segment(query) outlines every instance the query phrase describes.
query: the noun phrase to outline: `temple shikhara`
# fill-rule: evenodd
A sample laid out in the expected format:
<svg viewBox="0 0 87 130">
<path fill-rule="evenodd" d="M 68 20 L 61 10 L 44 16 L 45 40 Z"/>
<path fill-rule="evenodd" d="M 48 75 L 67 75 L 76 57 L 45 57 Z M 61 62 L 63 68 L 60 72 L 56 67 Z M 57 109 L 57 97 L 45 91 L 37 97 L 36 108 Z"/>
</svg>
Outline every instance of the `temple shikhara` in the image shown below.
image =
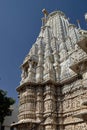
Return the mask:
<svg viewBox="0 0 87 130">
<path fill-rule="evenodd" d="M 81 29 L 79 23 L 78 24 L 79 26 L 77 27 L 73 24 L 70 23 L 69 20 L 63 12 L 59 11 L 55 11 L 51 13 L 48 13 L 44 8 L 42 11 L 44 15 L 42 19 L 42 26 L 39 34 L 37 38 L 35 43 L 32 46 L 28 54 L 25 58 L 22 65 L 21 66 L 22 71 L 20 84 L 17 88 L 17 91 L 19 95 L 19 107 L 18 122 L 14 123 L 13 126 L 14 126 L 19 130 L 87 130 L 87 30 L 85 30 Z"/>
</svg>

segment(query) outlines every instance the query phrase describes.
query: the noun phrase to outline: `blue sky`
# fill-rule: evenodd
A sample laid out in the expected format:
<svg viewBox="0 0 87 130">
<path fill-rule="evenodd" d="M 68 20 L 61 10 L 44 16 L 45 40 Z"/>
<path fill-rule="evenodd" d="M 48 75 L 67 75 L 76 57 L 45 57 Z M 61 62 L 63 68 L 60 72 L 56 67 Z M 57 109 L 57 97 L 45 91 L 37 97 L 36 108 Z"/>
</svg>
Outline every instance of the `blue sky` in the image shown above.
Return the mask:
<svg viewBox="0 0 87 130">
<path fill-rule="evenodd" d="M 83 29 L 87 29 L 87 26 L 84 17 L 84 15 L 87 11 L 87 0 L 0 0 L 0 88 L 7 91 L 8 92 L 8 96 L 10 96 L 16 99 L 17 99 L 17 96 L 16 87 L 19 85 L 21 72 L 20 68 L 19 68 L 28 52 L 32 45 L 35 41 L 39 33 L 41 25 L 41 19 L 43 16 L 42 11 L 43 7 L 47 9 L 49 13 L 57 9 L 63 11 L 66 15 L 66 16 L 70 18 L 71 23 L 73 23 L 77 25 L 76 20 L 79 19 L 81 24 L 81 26 Z"/>
</svg>

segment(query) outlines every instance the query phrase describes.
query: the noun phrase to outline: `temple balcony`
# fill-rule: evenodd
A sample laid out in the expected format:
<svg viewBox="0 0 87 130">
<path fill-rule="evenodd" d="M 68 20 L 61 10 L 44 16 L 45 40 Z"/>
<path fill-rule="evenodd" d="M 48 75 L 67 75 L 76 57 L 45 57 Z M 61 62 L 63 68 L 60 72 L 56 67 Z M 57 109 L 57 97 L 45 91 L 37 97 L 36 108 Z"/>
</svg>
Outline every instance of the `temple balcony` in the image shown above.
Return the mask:
<svg viewBox="0 0 87 130">
<path fill-rule="evenodd" d="M 87 97 L 84 97 L 81 102 L 81 106 L 87 106 Z"/>
<path fill-rule="evenodd" d="M 87 120 L 87 106 L 81 106 L 81 109 L 74 113 L 73 116 L 74 117 L 79 118 L 85 120 Z"/>
<path fill-rule="evenodd" d="M 83 49 L 87 53 L 87 34 L 86 34 L 86 36 L 84 35 L 79 42 L 77 42 L 78 46 L 80 46 L 81 49 Z M 87 32 L 86 32 L 87 33 Z"/>
<path fill-rule="evenodd" d="M 83 105 L 87 106 L 87 99 L 83 100 L 81 105 Z"/>
<path fill-rule="evenodd" d="M 83 72 L 87 71 L 87 55 L 84 51 L 80 50 L 77 50 L 73 52 L 71 56 L 71 62 L 70 69 L 74 71 L 75 73 L 79 74 L 85 73 Z M 82 75 L 78 75 L 80 76 Z M 82 77 L 80 77 L 80 78 L 81 78 Z"/>
<path fill-rule="evenodd" d="M 82 120 L 87 120 L 87 101 L 86 97 L 84 97 L 81 102 L 81 104 L 80 109 L 76 112 L 75 112 L 73 116 L 79 118 L 84 119 Z"/>
</svg>

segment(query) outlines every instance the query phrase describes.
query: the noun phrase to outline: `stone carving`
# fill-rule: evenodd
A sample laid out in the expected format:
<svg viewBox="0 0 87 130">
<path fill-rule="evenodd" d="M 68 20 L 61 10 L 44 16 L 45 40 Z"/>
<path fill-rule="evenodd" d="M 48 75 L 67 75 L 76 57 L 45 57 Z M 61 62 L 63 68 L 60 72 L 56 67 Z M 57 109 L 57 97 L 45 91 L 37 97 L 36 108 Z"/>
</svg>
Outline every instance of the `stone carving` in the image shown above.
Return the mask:
<svg viewBox="0 0 87 130">
<path fill-rule="evenodd" d="M 46 19 L 46 21 L 42 27 L 39 35 L 34 44 L 30 50 L 28 54 L 24 60 L 22 65 L 21 66 L 22 70 L 20 86 L 17 89 L 17 90 L 19 94 L 19 106 L 18 123 L 15 124 L 18 130 L 30 130 L 28 129 L 40 130 L 85 130 L 87 129 L 87 125 L 84 117 L 86 116 L 87 118 L 87 105 L 86 101 L 87 93 L 87 69 L 86 65 L 87 59 L 87 55 L 77 44 L 78 40 L 79 42 L 83 36 L 84 35 L 80 32 L 84 32 L 84 31 L 80 30 L 74 26 L 75 25 L 69 23 L 69 21 L 63 12 L 59 11 L 55 11 L 51 13 L 48 15 L 46 15 L 47 13 L 45 9 L 44 10 L 44 15 L 45 13 Z M 78 79 L 78 77 L 76 72 L 73 68 L 69 67 L 72 66 L 76 67 L 77 66 L 79 62 L 83 63 L 83 59 L 85 61 L 85 65 L 81 66 L 83 79 Z M 87 35 L 87 31 L 86 32 L 85 30 L 85 35 Z"/>
</svg>

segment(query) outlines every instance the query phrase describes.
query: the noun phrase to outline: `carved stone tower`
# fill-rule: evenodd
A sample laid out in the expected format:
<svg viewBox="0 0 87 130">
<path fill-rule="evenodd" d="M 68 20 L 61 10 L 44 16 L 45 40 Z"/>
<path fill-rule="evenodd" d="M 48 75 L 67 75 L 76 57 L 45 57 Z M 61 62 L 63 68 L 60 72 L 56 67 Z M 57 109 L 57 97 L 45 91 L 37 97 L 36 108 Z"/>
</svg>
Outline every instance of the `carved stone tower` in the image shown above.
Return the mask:
<svg viewBox="0 0 87 130">
<path fill-rule="evenodd" d="M 55 11 L 49 14 L 48 13 L 45 9 L 43 9 L 44 17 L 43 19 L 42 17 L 42 26 L 40 32 L 40 33 L 24 61 L 21 67 L 22 70 L 20 86 L 18 86 L 17 91 L 19 94 L 19 107 L 18 122 L 14 124 L 13 125 L 17 127 L 18 130 L 74 130 L 87 130 L 86 119 L 87 121 L 87 64 L 87 31 L 85 30 L 78 29 L 75 25 L 69 23 L 69 21 L 63 12 L 59 11 Z"/>
</svg>

